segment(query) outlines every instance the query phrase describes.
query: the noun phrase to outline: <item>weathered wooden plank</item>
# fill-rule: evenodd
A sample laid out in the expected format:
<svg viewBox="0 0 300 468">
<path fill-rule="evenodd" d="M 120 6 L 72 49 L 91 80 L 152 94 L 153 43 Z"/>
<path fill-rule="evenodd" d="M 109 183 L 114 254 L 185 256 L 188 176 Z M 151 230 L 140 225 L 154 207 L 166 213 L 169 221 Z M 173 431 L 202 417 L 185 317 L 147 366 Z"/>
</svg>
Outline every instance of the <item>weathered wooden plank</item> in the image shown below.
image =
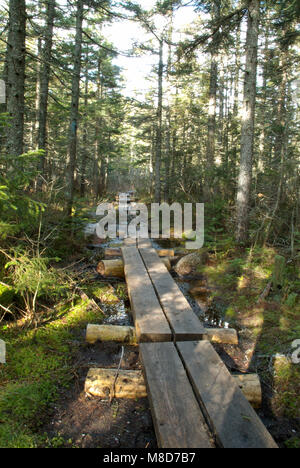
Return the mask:
<svg viewBox="0 0 300 468">
<path fill-rule="evenodd" d="M 177 348 L 181 356 L 199 402 L 205 414 L 210 427 L 215 432 L 217 440 L 222 447 L 227 448 L 277 448 L 276 443 L 244 396 L 240 389 L 211 344 L 205 340 L 200 342 L 191 342 L 177 343 Z"/>
<path fill-rule="evenodd" d="M 188 341 L 202 339 L 206 332 L 205 328 L 200 322 L 185 297 L 161 260 L 154 249 L 147 249 L 141 248 L 140 252 L 157 293 L 160 302 L 173 332 L 175 341 Z"/>
<path fill-rule="evenodd" d="M 104 252 L 105 257 L 110 257 L 108 258 L 115 257 L 121 257 L 122 253 L 121 252 L 121 248 L 106 248 Z M 173 249 L 158 249 L 157 252 L 160 258 L 161 257 L 167 257 L 170 259 L 175 257 L 175 253 Z"/>
<path fill-rule="evenodd" d="M 136 246 L 136 239 L 130 238 L 125 238 L 123 242 L 125 246 Z"/>
<path fill-rule="evenodd" d="M 139 342 L 164 341 L 172 341 L 172 334 L 166 318 L 159 303 L 149 276 L 137 249 L 133 247 L 123 247 L 122 252 L 124 263 L 125 274 L 128 291 L 135 323 L 138 340 Z"/>
<path fill-rule="evenodd" d="M 98 263 L 97 270 L 98 273 L 104 277 L 110 277 L 115 278 L 113 277 L 124 278 L 125 276 L 124 267 L 124 263 L 122 258 L 117 258 L 119 259 L 102 260 Z M 164 256 L 161 260 L 168 270 L 171 270 L 171 263 L 169 259 L 170 258 L 165 257 Z"/>
<path fill-rule="evenodd" d="M 154 247 L 152 245 L 152 243 L 150 239 L 146 239 L 138 238 L 138 248 L 152 249 L 150 248 Z"/>
<path fill-rule="evenodd" d="M 140 352 L 143 365 L 147 388 L 158 444 L 162 448 L 212 448 L 213 444 L 203 416 L 177 351 L 173 343 L 144 343 L 140 345 Z"/>
</svg>

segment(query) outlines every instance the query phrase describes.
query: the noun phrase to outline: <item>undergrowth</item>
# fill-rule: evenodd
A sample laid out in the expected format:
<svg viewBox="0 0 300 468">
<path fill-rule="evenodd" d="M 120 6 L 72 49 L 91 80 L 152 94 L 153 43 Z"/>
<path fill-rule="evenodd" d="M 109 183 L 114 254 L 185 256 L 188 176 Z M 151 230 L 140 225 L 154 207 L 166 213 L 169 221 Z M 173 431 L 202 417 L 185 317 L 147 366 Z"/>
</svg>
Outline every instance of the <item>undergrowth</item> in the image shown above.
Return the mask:
<svg viewBox="0 0 300 468">
<path fill-rule="evenodd" d="M 295 340 L 300 339 L 300 271 L 298 259 L 290 259 L 287 254 L 283 283 L 279 289 L 271 288 L 268 294 L 263 295 L 272 281 L 276 254 L 285 254 L 285 252 L 279 252 L 273 247 L 258 247 L 245 250 L 237 249 L 229 239 L 223 239 L 211 249 L 210 261 L 198 269 L 206 278 L 211 291 L 209 299 L 210 308 L 219 307 L 222 320 L 241 331 L 246 329 L 250 335 L 255 349 L 254 356 L 256 365 L 263 381 L 272 388 L 272 396 L 270 405 L 274 414 L 279 417 L 300 418 L 300 366 L 291 362 L 292 345 Z M 275 363 L 277 354 L 286 356 L 277 369 Z"/>
</svg>

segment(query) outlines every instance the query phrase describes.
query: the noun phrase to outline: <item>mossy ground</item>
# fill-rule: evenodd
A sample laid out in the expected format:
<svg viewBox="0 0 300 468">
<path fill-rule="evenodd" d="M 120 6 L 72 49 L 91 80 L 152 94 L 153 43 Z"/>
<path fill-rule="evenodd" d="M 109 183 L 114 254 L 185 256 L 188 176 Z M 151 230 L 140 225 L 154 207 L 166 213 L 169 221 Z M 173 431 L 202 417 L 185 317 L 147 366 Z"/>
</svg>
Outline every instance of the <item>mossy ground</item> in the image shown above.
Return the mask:
<svg viewBox="0 0 300 468">
<path fill-rule="evenodd" d="M 54 446 L 60 445 L 59 441 L 49 440 L 47 436 L 42 434 L 40 428 L 44 425 L 60 395 L 60 392 L 72 383 L 75 371 L 74 360 L 80 346 L 84 341 L 84 331 L 88 323 L 102 323 L 104 317 L 94 303 L 88 299 L 77 296 L 67 304 L 57 306 L 50 322 L 35 329 L 29 328 L 25 329 L 22 321 L 2 323 L 0 327 L 0 336 L 6 342 L 7 352 L 7 363 L 0 368 L 0 448 L 22 448 Z M 100 299 L 101 303 L 111 304 L 123 298 L 124 292 L 120 286 L 115 294 L 106 284 L 97 283 L 87 287 L 87 297 Z"/>
<path fill-rule="evenodd" d="M 284 275 L 284 283 L 281 289 L 271 291 L 267 297 L 260 301 L 260 296 L 272 279 L 275 257 L 278 253 L 272 248 L 258 248 L 244 252 L 232 249 L 222 249 L 211 255 L 208 264 L 200 268 L 200 272 L 204 274 L 211 289 L 210 304 L 221 304 L 223 319 L 240 330 L 246 329 L 254 346 L 254 352 L 253 359 L 257 358 L 256 363 L 262 379 L 272 390 L 272 397 L 270 403 L 273 414 L 277 417 L 300 418 L 300 365 L 294 364 L 288 359 L 282 360 L 279 366 L 275 366 L 273 356 L 277 354 L 291 356 L 293 340 L 300 339 L 300 269 L 297 263 L 288 263 Z M 300 443 L 294 440 L 291 444 L 296 445 Z"/>
</svg>

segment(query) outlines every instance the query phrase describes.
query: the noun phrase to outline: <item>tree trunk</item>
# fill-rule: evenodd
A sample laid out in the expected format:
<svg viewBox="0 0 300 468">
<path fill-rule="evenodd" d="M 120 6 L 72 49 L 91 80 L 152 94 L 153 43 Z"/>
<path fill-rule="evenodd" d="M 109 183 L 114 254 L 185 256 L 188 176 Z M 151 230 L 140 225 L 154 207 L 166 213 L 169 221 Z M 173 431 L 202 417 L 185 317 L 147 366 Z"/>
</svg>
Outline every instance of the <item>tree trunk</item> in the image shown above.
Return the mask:
<svg viewBox="0 0 300 468">
<path fill-rule="evenodd" d="M 163 40 L 160 40 L 159 57 L 158 82 L 158 96 L 157 119 L 156 142 L 155 169 L 155 202 L 160 204 L 161 198 L 161 166 L 162 144 L 162 126 L 163 104 Z"/>
<path fill-rule="evenodd" d="M 32 116 L 31 140 L 31 149 L 36 150 L 38 143 L 38 135 L 39 111 L 40 96 L 41 88 L 41 62 L 42 61 L 38 60 L 36 66 L 36 75 L 35 98 L 35 111 Z M 39 59 L 41 58 L 42 44 L 42 40 L 41 35 L 38 39 L 38 49 L 37 54 Z"/>
<path fill-rule="evenodd" d="M 260 0 L 250 0 L 248 11 L 248 24 L 246 44 L 246 66 L 244 86 L 244 94 L 241 142 L 241 154 L 237 196 L 237 214 L 236 237 L 237 242 L 242 243 L 248 241 L 249 213 L 249 207 L 251 190 L 252 174 L 253 159 L 255 112 L 256 90 L 257 60 L 258 39 L 260 12 Z"/>
<path fill-rule="evenodd" d="M 74 55 L 74 63 L 72 83 L 72 97 L 70 117 L 69 142 L 68 148 L 67 183 L 67 214 L 71 216 L 72 212 L 74 195 L 75 175 L 77 152 L 77 135 L 79 112 L 80 81 L 81 69 L 82 43 L 82 29 L 84 5 L 84 0 L 78 0 L 77 3 L 76 26 L 75 48 Z"/>
<path fill-rule="evenodd" d="M 96 93 L 98 105 L 97 113 L 96 118 L 96 127 L 95 134 L 96 132 L 95 163 L 95 194 L 97 199 L 99 199 L 103 196 L 105 189 L 105 183 L 106 165 L 105 156 L 103 153 L 103 148 L 100 149 L 100 144 L 99 140 L 100 136 L 104 138 L 103 131 L 101 134 L 99 129 L 103 128 L 102 121 L 102 117 L 98 114 L 100 113 L 103 100 L 103 86 L 101 76 L 101 70 L 102 62 L 100 56 L 98 60 L 97 81 L 97 88 Z"/>
<path fill-rule="evenodd" d="M 270 18 L 268 13 L 265 34 L 264 56 L 263 73 L 263 79 L 262 88 L 261 95 L 262 93 L 261 112 L 261 129 L 259 149 L 259 156 L 257 165 L 257 169 L 258 173 L 263 173 L 264 169 L 264 162 L 266 146 L 266 130 L 267 124 L 265 120 L 266 119 L 267 97 L 267 80 L 269 68 L 270 53 L 269 46 L 269 22 Z"/>
<path fill-rule="evenodd" d="M 213 173 L 215 162 L 215 146 L 216 124 L 216 107 L 217 87 L 218 69 L 217 60 L 217 56 L 214 51 L 211 55 L 210 82 L 209 93 L 209 103 L 208 120 L 206 158 L 207 160 L 205 176 L 204 195 L 205 201 L 209 201 L 211 197 L 212 193 L 212 183 Z"/>
<path fill-rule="evenodd" d="M 40 159 L 39 167 L 42 177 L 45 177 L 45 163 L 47 156 L 47 119 L 48 103 L 49 87 L 51 64 L 53 40 L 53 33 L 55 13 L 56 4 L 55 0 L 48 0 L 47 5 L 47 12 L 46 14 L 47 20 L 44 45 L 42 51 L 42 64 L 40 82 L 39 112 L 38 144 L 38 148 L 44 151 Z M 39 181 L 39 186 L 41 187 L 43 181 Z"/>
<path fill-rule="evenodd" d="M 9 24 L 7 60 L 7 84 L 8 90 L 7 109 L 10 119 L 10 124 L 7 128 L 7 150 L 9 155 L 18 156 L 22 154 L 24 150 L 24 99 L 25 77 L 25 49 L 26 27 L 26 11 L 25 0 L 10 0 L 9 7 Z"/>
<path fill-rule="evenodd" d="M 273 166 L 275 163 L 278 171 L 277 182 L 277 192 L 275 204 L 271 214 L 269 215 L 264 237 L 264 244 L 268 241 L 271 229 L 279 209 L 283 190 L 284 180 L 284 169 L 286 157 L 288 136 L 289 131 L 287 106 L 288 88 L 289 58 L 289 46 L 285 44 L 281 46 L 280 55 L 280 64 L 281 80 L 279 90 L 279 96 L 278 100 L 276 125 L 277 127 L 277 133 L 274 146 L 274 157 L 272 162 Z M 289 31 L 285 28 L 285 34 Z"/>
<path fill-rule="evenodd" d="M 85 123 L 84 121 L 83 142 L 82 156 L 81 169 L 80 192 L 82 199 L 85 195 L 86 191 L 86 169 L 88 157 L 87 144 L 88 146 L 88 126 L 87 121 L 88 113 L 87 115 L 88 109 L 88 102 L 89 80 L 89 54 L 87 50 L 86 55 L 86 59 L 85 82 L 84 108 L 85 109 L 84 113 Z"/>
</svg>

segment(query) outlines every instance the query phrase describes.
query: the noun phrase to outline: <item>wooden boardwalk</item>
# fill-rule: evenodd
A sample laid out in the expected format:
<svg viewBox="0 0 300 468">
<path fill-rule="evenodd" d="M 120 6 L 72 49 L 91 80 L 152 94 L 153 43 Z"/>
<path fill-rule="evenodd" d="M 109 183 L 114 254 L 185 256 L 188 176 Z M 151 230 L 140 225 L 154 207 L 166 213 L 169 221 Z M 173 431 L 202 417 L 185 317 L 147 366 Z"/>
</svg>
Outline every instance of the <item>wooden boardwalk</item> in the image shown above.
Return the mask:
<svg viewBox="0 0 300 468">
<path fill-rule="evenodd" d="M 159 446 L 163 448 L 277 448 L 277 445 L 247 400 L 211 344 L 206 339 L 206 330 L 194 313 L 188 302 L 154 249 L 149 239 L 125 239 L 122 251 L 125 274 L 135 325 L 156 434 Z"/>
</svg>

